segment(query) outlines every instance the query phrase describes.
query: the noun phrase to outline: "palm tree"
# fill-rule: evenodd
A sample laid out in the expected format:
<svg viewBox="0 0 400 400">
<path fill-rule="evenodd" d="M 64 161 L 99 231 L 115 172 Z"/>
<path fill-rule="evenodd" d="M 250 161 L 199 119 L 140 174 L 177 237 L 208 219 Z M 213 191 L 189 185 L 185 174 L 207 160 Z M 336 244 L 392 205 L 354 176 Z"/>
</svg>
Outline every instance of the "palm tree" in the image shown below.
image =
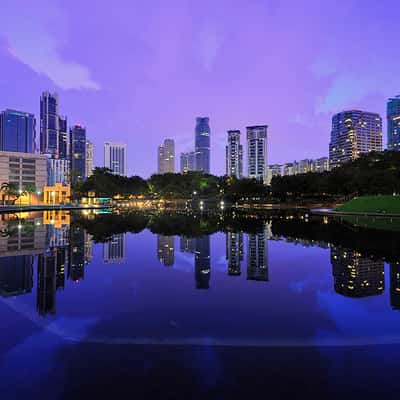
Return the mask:
<svg viewBox="0 0 400 400">
<path fill-rule="evenodd" d="M 36 188 L 33 184 L 29 184 L 25 186 L 25 191 L 29 196 L 29 205 L 31 205 L 31 197 L 32 193 L 35 193 L 36 192 Z"/>
</svg>

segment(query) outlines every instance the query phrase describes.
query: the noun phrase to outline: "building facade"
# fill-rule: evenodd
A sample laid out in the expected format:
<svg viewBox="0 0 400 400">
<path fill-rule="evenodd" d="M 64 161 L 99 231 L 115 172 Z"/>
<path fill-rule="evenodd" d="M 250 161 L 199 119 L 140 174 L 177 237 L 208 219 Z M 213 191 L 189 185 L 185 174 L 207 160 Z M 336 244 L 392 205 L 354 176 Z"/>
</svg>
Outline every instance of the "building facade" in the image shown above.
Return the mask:
<svg viewBox="0 0 400 400">
<path fill-rule="evenodd" d="M 243 148 L 240 142 L 240 130 L 229 130 L 228 133 L 228 143 L 226 147 L 226 175 L 235 177 L 239 179 L 243 177 Z"/>
<path fill-rule="evenodd" d="M 12 184 L 21 191 L 30 190 L 34 189 L 35 192 L 43 192 L 43 189 L 47 181 L 47 155 L 42 155 L 25 153 L 11 152 L 0 152 L 0 182 Z"/>
<path fill-rule="evenodd" d="M 0 151 L 20 152 L 27 153 L 34 153 L 36 149 L 36 120 L 33 114 L 8 109 L 0 113 Z"/>
<path fill-rule="evenodd" d="M 70 154 L 71 166 L 70 164 L 71 172 L 71 183 L 80 182 L 84 181 L 86 177 L 86 129 L 80 125 L 76 125 L 70 129 Z"/>
<path fill-rule="evenodd" d="M 59 120 L 58 109 L 59 105 L 58 100 L 58 95 L 47 92 L 44 92 L 40 99 L 40 152 L 43 154 L 49 154 L 53 156 L 59 156 Z"/>
<path fill-rule="evenodd" d="M 206 173 L 210 173 L 210 134 L 209 117 L 196 117 L 195 136 L 195 170 Z"/>
<path fill-rule="evenodd" d="M 126 176 L 127 172 L 126 161 L 127 145 L 122 143 L 116 143 L 106 142 L 104 145 L 104 167 L 110 169 L 114 175 L 119 175 Z"/>
<path fill-rule="evenodd" d="M 173 139 L 165 139 L 163 144 L 158 147 L 158 173 L 160 174 L 171 173 L 175 173 L 175 144 Z"/>
<path fill-rule="evenodd" d="M 400 95 L 393 98 L 389 99 L 387 105 L 387 130 L 388 148 L 390 150 L 400 150 Z"/>
<path fill-rule="evenodd" d="M 182 173 L 186 173 L 191 171 L 195 171 L 195 163 L 196 159 L 195 156 L 195 152 L 182 152 L 180 158 L 180 172 Z"/>
<path fill-rule="evenodd" d="M 126 254 L 125 237 L 124 232 L 119 234 L 114 234 L 111 239 L 103 244 L 103 262 L 109 264 L 119 264 L 124 262 Z"/>
<path fill-rule="evenodd" d="M 329 159 L 328 157 L 323 157 L 313 160 L 311 160 L 311 172 L 318 173 L 326 172 L 330 170 Z"/>
<path fill-rule="evenodd" d="M 265 183 L 267 182 L 268 175 L 267 152 L 267 128 L 266 124 L 261 126 L 253 126 L 247 127 L 247 151 L 248 173 L 248 178 L 254 178 Z"/>
<path fill-rule="evenodd" d="M 382 119 L 379 114 L 356 110 L 352 110 L 339 113 L 333 116 L 332 121 L 331 141 L 329 147 L 330 168 L 335 168 L 340 166 L 349 161 L 355 160 L 363 154 L 375 151 L 382 152 Z"/>
<path fill-rule="evenodd" d="M 58 146 L 59 148 L 58 153 L 58 157 L 63 159 L 67 159 L 68 155 L 68 132 L 67 121 L 67 117 L 63 117 L 59 116 L 59 125 L 58 142 Z"/>
<path fill-rule="evenodd" d="M 174 236 L 169 236 L 158 234 L 157 237 L 157 256 L 159 261 L 165 266 L 173 266 L 174 262 L 174 243 L 175 241 Z"/>
<path fill-rule="evenodd" d="M 290 176 L 294 175 L 294 167 L 293 163 L 285 163 L 283 167 L 283 176 Z"/>
<path fill-rule="evenodd" d="M 93 164 L 94 160 L 94 147 L 93 143 L 87 140 L 86 143 L 86 165 L 85 172 L 86 178 L 90 177 L 93 173 L 93 168 L 94 168 Z"/>
<path fill-rule="evenodd" d="M 70 184 L 70 175 L 71 171 L 70 166 L 70 160 L 66 159 L 57 159 L 48 157 L 47 162 L 47 185 L 54 186 L 57 182 L 65 185 Z"/>
</svg>

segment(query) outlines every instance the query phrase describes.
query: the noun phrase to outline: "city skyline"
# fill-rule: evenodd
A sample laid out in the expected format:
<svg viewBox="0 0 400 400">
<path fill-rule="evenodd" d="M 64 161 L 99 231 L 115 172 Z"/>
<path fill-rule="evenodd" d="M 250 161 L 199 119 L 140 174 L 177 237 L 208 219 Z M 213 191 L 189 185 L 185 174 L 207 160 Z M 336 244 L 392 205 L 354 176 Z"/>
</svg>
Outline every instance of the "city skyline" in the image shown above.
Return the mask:
<svg viewBox="0 0 400 400">
<path fill-rule="evenodd" d="M 398 95 L 397 52 L 394 44 L 384 39 L 395 35 L 396 19 L 390 10 L 398 4 L 390 0 L 383 7 L 371 8 L 358 1 L 345 2 L 338 16 L 336 4 L 279 2 L 238 2 L 235 8 L 228 8 L 229 19 L 220 17 L 227 11 L 227 2 L 207 2 L 200 7 L 192 2 L 173 1 L 169 10 L 162 8 L 154 14 L 155 4 L 147 5 L 120 0 L 110 16 L 107 6 L 99 5 L 94 16 L 90 4 L 80 7 L 80 15 L 87 23 L 81 24 L 76 20 L 74 0 L 66 5 L 54 4 L 46 0 L 18 7 L 5 0 L 0 6 L 5 22 L 0 29 L 0 62 L 3 70 L 0 109 L 10 108 L 35 113 L 39 127 L 39 111 L 38 96 L 44 91 L 59 93 L 61 112 L 67 114 L 70 124 L 83 123 L 96 149 L 101 149 L 104 142 L 111 138 L 137 146 L 136 156 L 128 166 L 128 174 L 148 176 L 155 171 L 156 161 L 155 149 L 165 135 L 176 140 L 176 154 L 191 150 L 193 143 L 193 119 L 198 115 L 208 115 L 211 122 L 211 172 L 221 176 L 225 169 L 225 162 L 220 155 L 226 144 L 225 132 L 229 129 L 244 129 L 246 125 L 266 123 L 270 126 L 270 164 L 282 163 L 292 159 L 320 157 L 327 154 L 326 144 L 329 140 L 331 115 L 343 110 L 356 108 L 378 113 L 384 117 L 387 99 Z M 360 50 L 365 42 L 378 53 L 370 63 L 369 55 Z M 235 22 L 247 27 L 244 33 L 234 31 Z M 95 165 L 102 165 L 100 151 L 95 154 Z M 98 45 L 90 46 L 94 34 L 100 40 Z M 359 30 L 353 27 L 362 23 L 371 29 Z M 384 143 L 386 148 L 386 118 L 384 118 Z M 45 54 L 49 61 L 44 63 L 39 54 Z M 106 22 L 110 29 L 104 32 L 102 28 Z M 102 57 L 107 52 L 112 53 L 111 57 Z M 61 20 L 63 27 L 58 29 Z"/>
</svg>

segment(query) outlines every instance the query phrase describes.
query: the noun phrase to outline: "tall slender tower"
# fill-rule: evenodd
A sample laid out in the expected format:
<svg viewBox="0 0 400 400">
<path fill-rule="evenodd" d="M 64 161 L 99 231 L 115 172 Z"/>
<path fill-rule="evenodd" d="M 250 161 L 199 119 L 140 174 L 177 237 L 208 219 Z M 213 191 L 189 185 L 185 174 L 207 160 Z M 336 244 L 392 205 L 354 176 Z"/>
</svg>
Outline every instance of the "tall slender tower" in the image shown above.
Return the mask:
<svg viewBox="0 0 400 400">
<path fill-rule="evenodd" d="M 58 154 L 59 158 L 64 159 L 68 158 L 68 153 L 67 149 L 68 149 L 67 128 L 67 117 L 63 117 L 59 116 L 58 120 L 59 120 L 58 144 Z"/>
<path fill-rule="evenodd" d="M 70 146 L 71 168 L 71 182 L 73 183 L 82 181 L 86 179 L 86 130 L 83 126 L 79 125 L 75 125 L 70 131 Z"/>
<path fill-rule="evenodd" d="M 93 169 L 94 151 L 94 147 L 93 143 L 87 140 L 86 141 L 86 164 L 85 173 L 86 177 L 90 177 L 93 173 Z"/>
<path fill-rule="evenodd" d="M 126 157 L 127 145 L 122 143 L 116 143 L 106 142 L 104 145 L 104 167 L 110 169 L 114 175 L 119 175 L 126 176 L 127 172 L 126 165 Z"/>
<path fill-rule="evenodd" d="M 176 172 L 175 171 L 175 145 L 173 139 L 165 139 L 163 144 L 158 147 L 158 174 L 172 173 Z"/>
<path fill-rule="evenodd" d="M 239 179 L 242 177 L 243 169 L 243 151 L 242 146 L 240 143 L 240 130 L 229 130 L 228 133 L 228 143 L 226 147 L 226 175 L 235 177 Z"/>
<path fill-rule="evenodd" d="M 268 177 L 267 148 L 267 125 L 262 125 L 258 126 L 253 126 L 247 127 L 247 151 L 248 173 L 248 178 L 254 178 L 262 182 L 266 183 Z"/>
<path fill-rule="evenodd" d="M 195 145 L 196 161 L 195 163 L 196 171 L 200 171 L 206 173 L 210 173 L 210 134 L 209 117 L 196 117 L 195 138 Z"/>
<path fill-rule="evenodd" d="M 59 153 L 59 120 L 58 109 L 59 105 L 58 100 L 58 95 L 47 92 L 44 91 L 40 99 L 40 152 L 43 154 L 49 154 L 58 157 Z"/>
<path fill-rule="evenodd" d="M 387 105 L 387 118 L 388 140 L 388 150 L 400 150 L 400 95 L 393 98 L 389 99 Z"/>
</svg>

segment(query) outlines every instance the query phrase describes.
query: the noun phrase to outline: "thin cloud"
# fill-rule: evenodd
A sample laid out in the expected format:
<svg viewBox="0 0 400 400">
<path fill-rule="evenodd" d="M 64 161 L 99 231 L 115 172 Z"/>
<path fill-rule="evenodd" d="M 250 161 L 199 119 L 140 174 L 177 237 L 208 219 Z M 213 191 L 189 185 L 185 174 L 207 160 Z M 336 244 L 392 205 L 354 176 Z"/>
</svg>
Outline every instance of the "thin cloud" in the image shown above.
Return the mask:
<svg viewBox="0 0 400 400">
<path fill-rule="evenodd" d="M 0 36 L 4 37 L 7 43 L 8 52 L 16 59 L 29 67 L 38 74 L 46 76 L 56 85 L 63 89 L 81 89 L 100 90 L 100 85 L 90 75 L 89 69 L 85 66 L 76 62 L 65 59 L 62 55 L 60 50 L 66 41 L 65 29 L 55 29 L 51 31 L 52 23 L 56 24 L 63 20 L 64 16 L 60 9 L 46 0 L 41 0 L 39 7 L 35 1 L 36 8 L 23 5 L 18 6 L 18 1 L 11 3 L 5 0 L 0 6 L 0 14 L 3 18 L 0 27 Z"/>
</svg>

